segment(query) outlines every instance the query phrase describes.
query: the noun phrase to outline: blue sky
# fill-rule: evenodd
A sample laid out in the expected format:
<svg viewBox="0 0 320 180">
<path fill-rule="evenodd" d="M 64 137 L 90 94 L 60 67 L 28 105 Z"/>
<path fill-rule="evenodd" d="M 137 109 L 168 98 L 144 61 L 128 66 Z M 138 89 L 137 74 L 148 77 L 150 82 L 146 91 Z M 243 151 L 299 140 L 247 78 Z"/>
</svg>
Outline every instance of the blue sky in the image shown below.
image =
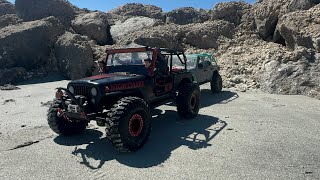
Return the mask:
<svg viewBox="0 0 320 180">
<path fill-rule="evenodd" d="M 127 3 L 137 3 L 150 4 L 155 5 L 160 7 L 166 12 L 181 7 L 193 7 L 198 8 L 211 9 L 216 3 L 223 2 L 227 2 L 231 0 L 69 0 L 71 3 L 81 8 L 86 8 L 92 10 L 99 10 L 105 12 L 117 7 L 123 5 Z M 244 0 L 249 3 L 253 3 L 257 1 L 255 0 Z M 13 3 L 15 1 L 13 0 L 8 0 Z"/>
</svg>

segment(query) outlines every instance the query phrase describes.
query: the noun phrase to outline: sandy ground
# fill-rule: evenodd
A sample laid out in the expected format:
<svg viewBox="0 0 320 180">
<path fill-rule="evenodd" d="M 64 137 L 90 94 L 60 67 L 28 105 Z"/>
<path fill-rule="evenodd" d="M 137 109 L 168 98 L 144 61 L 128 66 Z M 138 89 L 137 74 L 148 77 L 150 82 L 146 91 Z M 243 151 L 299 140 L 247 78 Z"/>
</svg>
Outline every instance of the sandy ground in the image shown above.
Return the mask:
<svg viewBox="0 0 320 180">
<path fill-rule="evenodd" d="M 18 85 L 22 89 L 9 91 L 0 91 L 0 179 L 130 179 L 265 179 L 320 179 L 320 101 L 303 96 L 292 96 L 274 95 L 257 92 L 251 92 L 241 93 L 226 89 L 221 93 L 215 95 L 210 93 L 208 84 L 202 85 L 201 99 L 202 107 L 198 116 L 191 120 L 183 120 L 178 117 L 175 106 L 169 105 L 164 105 L 153 111 L 153 128 L 151 137 L 144 147 L 136 153 L 119 153 L 114 150 L 110 143 L 106 140 L 103 127 L 97 127 L 93 121 L 84 134 L 68 138 L 55 135 L 48 126 L 46 120 L 47 102 L 52 100 L 56 87 L 66 85 L 69 81 L 61 80 L 50 82 L 36 81 L 32 84 Z"/>
</svg>

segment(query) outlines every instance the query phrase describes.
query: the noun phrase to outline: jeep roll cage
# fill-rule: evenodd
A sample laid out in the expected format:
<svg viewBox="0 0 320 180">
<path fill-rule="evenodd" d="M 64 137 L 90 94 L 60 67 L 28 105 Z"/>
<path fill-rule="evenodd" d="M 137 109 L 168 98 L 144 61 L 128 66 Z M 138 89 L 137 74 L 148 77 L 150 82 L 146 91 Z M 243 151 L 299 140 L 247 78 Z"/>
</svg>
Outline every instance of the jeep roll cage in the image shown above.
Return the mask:
<svg viewBox="0 0 320 180">
<path fill-rule="evenodd" d="M 153 53 L 152 56 L 152 60 L 151 67 L 154 68 L 155 68 L 156 64 L 156 60 L 157 61 L 161 60 L 158 58 L 160 54 L 164 59 L 166 55 L 170 57 L 170 59 L 166 59 L 170 61 L 169 68 L 170 68 L 169 71 L 172 72 L 172 66 L 173 68 L 172 62 L 172 58 L 175 54 L 183 65 L 184 65 L 185 69 L 187 69 L 187 65 L 186 61 L 187 61 L 186 55 L 185 55 L 183 50 L 182 49 L 178 49 L 160 48 L 154 48 L 145 46 L 145 47 L 128 48 L 112 49 L 107 49 L 106 52 L 107 56 L 105 61 L 107 61 L 109 56 L 110 55 L 118 53 L 127 53 L 140 52 L 144 52 L 149 51 Z"/>
</svg>

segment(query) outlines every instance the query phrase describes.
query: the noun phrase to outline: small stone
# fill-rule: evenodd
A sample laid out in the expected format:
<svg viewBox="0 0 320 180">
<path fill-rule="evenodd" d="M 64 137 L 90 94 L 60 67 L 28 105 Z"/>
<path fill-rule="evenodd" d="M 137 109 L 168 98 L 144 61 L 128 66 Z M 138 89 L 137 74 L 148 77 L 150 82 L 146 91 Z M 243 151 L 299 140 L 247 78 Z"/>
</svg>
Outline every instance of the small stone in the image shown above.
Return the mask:
<svg viewBox="0 0 320 180">
<path fill-rule="evenodd" d="M 242 80 L 239 76 L 236 76 L 231 79 L 230 80 L 232 83 L 239 84 L 243 81 Z"/>
<path fill-rule="evenodd" d="M 15 100 L 13 99 L 8 99 L 4 101 L 3 104 L 4 105 L 8 103 L 9 102 L 15 102 Z"/>
<path fill-rule="evenodd" d="M 4 86 L 0 86 L 0 89 L 3 90 L 16 90 L 20 89 L 20 88 L 10 84 L 5 84 Z"/>
</svg>

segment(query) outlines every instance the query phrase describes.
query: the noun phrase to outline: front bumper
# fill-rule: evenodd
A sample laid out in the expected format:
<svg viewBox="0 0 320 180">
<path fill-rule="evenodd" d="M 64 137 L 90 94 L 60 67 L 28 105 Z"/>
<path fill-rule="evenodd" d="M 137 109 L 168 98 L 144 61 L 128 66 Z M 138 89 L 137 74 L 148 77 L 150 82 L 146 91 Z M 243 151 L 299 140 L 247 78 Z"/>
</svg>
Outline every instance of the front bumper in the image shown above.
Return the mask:
<svg viewBox="0 0 320 180">
<path fill-rule="evenodd" d="M 70 119 L 74 119 L 81 120 L 90 121 L 90 119 L 94 119 L 95 117 L 95 115 L 93 114 L 88 115 L 88 113 L 83 106 L 79 101 L 68 89 L 60 87 L 59 87 L 55 89 L 57 89 L 57 91 L 59 91 L 63 90 L 68 97 L 74 102 L 79 109 L 77 112 L 73 112 L 69 111 L 68 105 L 65 103 L 65 99 L 61 97 L 62 105 L 65 111 L 64 114 Z"/>
</svg>

